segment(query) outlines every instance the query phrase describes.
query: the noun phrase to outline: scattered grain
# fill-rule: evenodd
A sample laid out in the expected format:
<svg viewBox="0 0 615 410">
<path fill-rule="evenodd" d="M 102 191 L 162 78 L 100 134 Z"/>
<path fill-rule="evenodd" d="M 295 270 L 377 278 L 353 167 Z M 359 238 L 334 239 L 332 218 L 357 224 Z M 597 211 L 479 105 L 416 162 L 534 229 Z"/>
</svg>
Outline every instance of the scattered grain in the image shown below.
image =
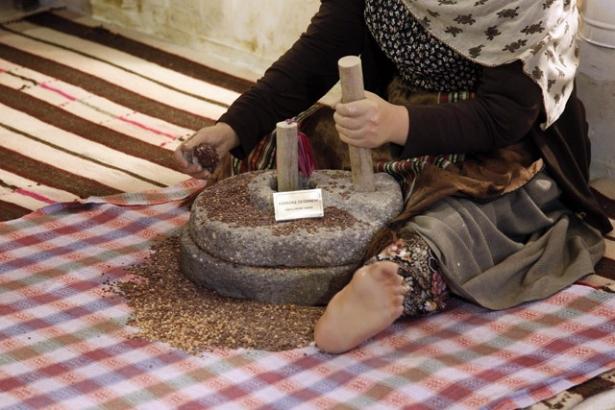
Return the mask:
<svg viewBox="0 0 615 410">
<path fill-rule="evenodd" d="M 106 289 L 125 298 L 132 311 L 129 323 L 137 327 L 141 336 L 149 340 L 162 341 L 193 354 L 216 348 L 249 348 L 276 351 L 292 349 L 308 345 L 313 339 L 313 330 L 315 323 L 322 313 L 324 308 L 289 305 L 275 305 L 223 297 L 210 290 L 198 287 L 181 274 L 179 266 L 179 238 L 174 237 L 155 243 L 150 255 L 144 262 L 128 269 L 136 276 L 131 280 L 111 283 Z"/>
</svg>

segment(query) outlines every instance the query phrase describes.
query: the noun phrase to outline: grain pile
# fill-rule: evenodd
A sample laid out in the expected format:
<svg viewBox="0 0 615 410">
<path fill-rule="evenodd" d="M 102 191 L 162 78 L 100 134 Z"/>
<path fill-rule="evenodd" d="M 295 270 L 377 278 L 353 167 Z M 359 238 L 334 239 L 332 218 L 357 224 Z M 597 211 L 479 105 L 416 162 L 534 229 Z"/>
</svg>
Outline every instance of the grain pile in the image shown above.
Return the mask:
<svg viewBox="0 0 615 410">
<path fill-rule="evenodd" d="M 220 161 L 219 157 L 216 150 L 213 146 L 208 144 L 202 143 L 194 148 L 194 155 L 203 169 L 211 173 L 216 169 Z"/>
<path fill-rule="evenodd" d="M 151 340 L 162 341 L 193 354 L 216 348 L 250 348 L 274 351 L 287 350 L 308 345 L 313 339 L 313 329 L 324 308 L 287 305 L 274 305 L 223 297 L 207 289 L 199 288 L 181 274 L 179 266 L 179 238 L 173 237 L 161 241 L 152 248 L 152 253 L 142 264 L 131 267 L 129 271 L 136 276 L 132 281 L 111 283 L 109 290 L 124 297 L 132 310 L 129 324 L 137 327 L 142 337 Z"/>
<path fill-rule="evenodd" d="M 208 218 L 225 223 L 230 226 L 247 227 L 272 226 L 274 235 L 279 236 L 289 235 L 301 229 L 311 233 L 316 233 L 319 229 L 326 228 L 335 229 L 340 231 L 361 223 L 351 214 L 345 210 L 330 205 L 324 209 L 324 217 L 313 219 L 302 219 L 279 223 L 275 221 L 273 212 L 265 209 L 260 209 L 251 202 L 248 186 L 254 177 L 246 174 L 226 180 L 224 184 L 217 184 L 207 189 L 207 195 L 197 199 L 197 207 L 206 209 Z"/>
</svg>

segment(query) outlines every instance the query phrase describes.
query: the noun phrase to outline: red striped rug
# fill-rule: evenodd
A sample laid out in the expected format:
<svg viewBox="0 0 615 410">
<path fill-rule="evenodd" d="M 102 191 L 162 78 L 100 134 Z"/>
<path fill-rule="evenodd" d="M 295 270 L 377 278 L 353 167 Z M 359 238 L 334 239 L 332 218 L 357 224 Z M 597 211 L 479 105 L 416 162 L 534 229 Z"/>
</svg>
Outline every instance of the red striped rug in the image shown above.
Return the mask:
<svg viewBox="0 0 615 410">
<path fill-rule="evenodd" d="M 97 27 L 90 27 L 51 13 L 43 13 L 15 23 L 0 25 L 0 221 L 18 218 L 45 205 L 87 197 L 139 191 L 173 185 L 187 178 L 174 169 L 171 152 L 196 130 L 215 121 L 241 92 L 251 86 L 250 82 L 210 68 L 185 58 Z M 597 267 L 598 275 L 588 279 L 589 284 L 615 289 L 615 232 L 607 236 L 607 254 Z M 610 217 L 615 220 L 615 201 L 604 192 L 596 194 Z M 599 384 L 610 389 L 615 382 L 606 386 L 605 380 L 614 380 L 612 375 Z"/>
</svg>

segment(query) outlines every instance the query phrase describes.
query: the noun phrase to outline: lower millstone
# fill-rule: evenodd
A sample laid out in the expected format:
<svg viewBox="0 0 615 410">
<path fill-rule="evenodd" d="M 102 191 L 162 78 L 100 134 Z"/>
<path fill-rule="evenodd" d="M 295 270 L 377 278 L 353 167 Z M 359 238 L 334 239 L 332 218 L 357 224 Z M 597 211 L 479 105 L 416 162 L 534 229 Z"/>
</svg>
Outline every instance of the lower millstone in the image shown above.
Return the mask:
<svg viewBox="0 0 615 410">
<path fill-rule="evenodd" d="M 192 280 L 227 296 L 257 300 L 272 303 L 289 303 L 305 305 L 324 304 L 347 283 L 358 266 L 373 234 L 402 210 L 402 198 L 400 188 L 394 179 L 386 174 L 376 174 L 376 191 L 371 193 L 353 192 L 350 172 L 340 171 L 316 171 L 310 181 L 310 186 L 323 189 L 325 218 L 276 223 L 273 218 L 272 195 L 275 183 L 275 171 L 239 175 L 223 181 L 203 191 L 194 202 L 191 217 L 182 237 L 182 272 Z"/>
<path fill-rule="evenodd" d="M 324 305 L 348 282 L 358 265 L 351 265 L 321 268 L 257 267 L 230 263 L 214 257 L 201 249 L 194 243 L 188 232 L 184 230 L 181 237 L 181 269 L 188 278 L 199 285 L 215 290 L 223 296 L 248 299 L 277 304 L 318 305 Z"/>
</svg>

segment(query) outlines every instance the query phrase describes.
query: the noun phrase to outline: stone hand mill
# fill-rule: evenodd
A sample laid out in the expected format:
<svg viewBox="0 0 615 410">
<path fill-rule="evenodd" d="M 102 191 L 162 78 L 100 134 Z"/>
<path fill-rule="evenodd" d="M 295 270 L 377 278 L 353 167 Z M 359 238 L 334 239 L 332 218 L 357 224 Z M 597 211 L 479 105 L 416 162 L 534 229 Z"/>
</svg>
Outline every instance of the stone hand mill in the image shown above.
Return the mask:
<svg viewBox="0 0 615 410">
<path fill-rule="evenodd" d="M 401 211 L 403 201 L 399 185 L 392 177 L 385 173 L 374 174 L 370 150 L 349 146 L 352 172 L 335 170 L 316 170 L 304 186 L 300 186 L 297 159 L 297 124 L 282 122 L 277 125 L 277 171 L 261 171 L 239 175 L 222 181 L 204 190 L 193 203 L 190 219 L 181 236 L 181 271 L 193 281 L 226 296 L 251 299 L 271 303 L 288 303 L 304 305 L 325 305 L 332 296 L 348 283 L 353 273 L 359 266 L 367 246 L 374 233 Z M 318 188 L 322 190 L 325 217 L 278 222 L 274 218 L 273 192 L 294 191 L 305 188 Z M 361 63 L 358 57 L 350 56 L 340 59 L 339 64 L 343 102 L 351 102 L 365 98 Z"/>
</svg>

